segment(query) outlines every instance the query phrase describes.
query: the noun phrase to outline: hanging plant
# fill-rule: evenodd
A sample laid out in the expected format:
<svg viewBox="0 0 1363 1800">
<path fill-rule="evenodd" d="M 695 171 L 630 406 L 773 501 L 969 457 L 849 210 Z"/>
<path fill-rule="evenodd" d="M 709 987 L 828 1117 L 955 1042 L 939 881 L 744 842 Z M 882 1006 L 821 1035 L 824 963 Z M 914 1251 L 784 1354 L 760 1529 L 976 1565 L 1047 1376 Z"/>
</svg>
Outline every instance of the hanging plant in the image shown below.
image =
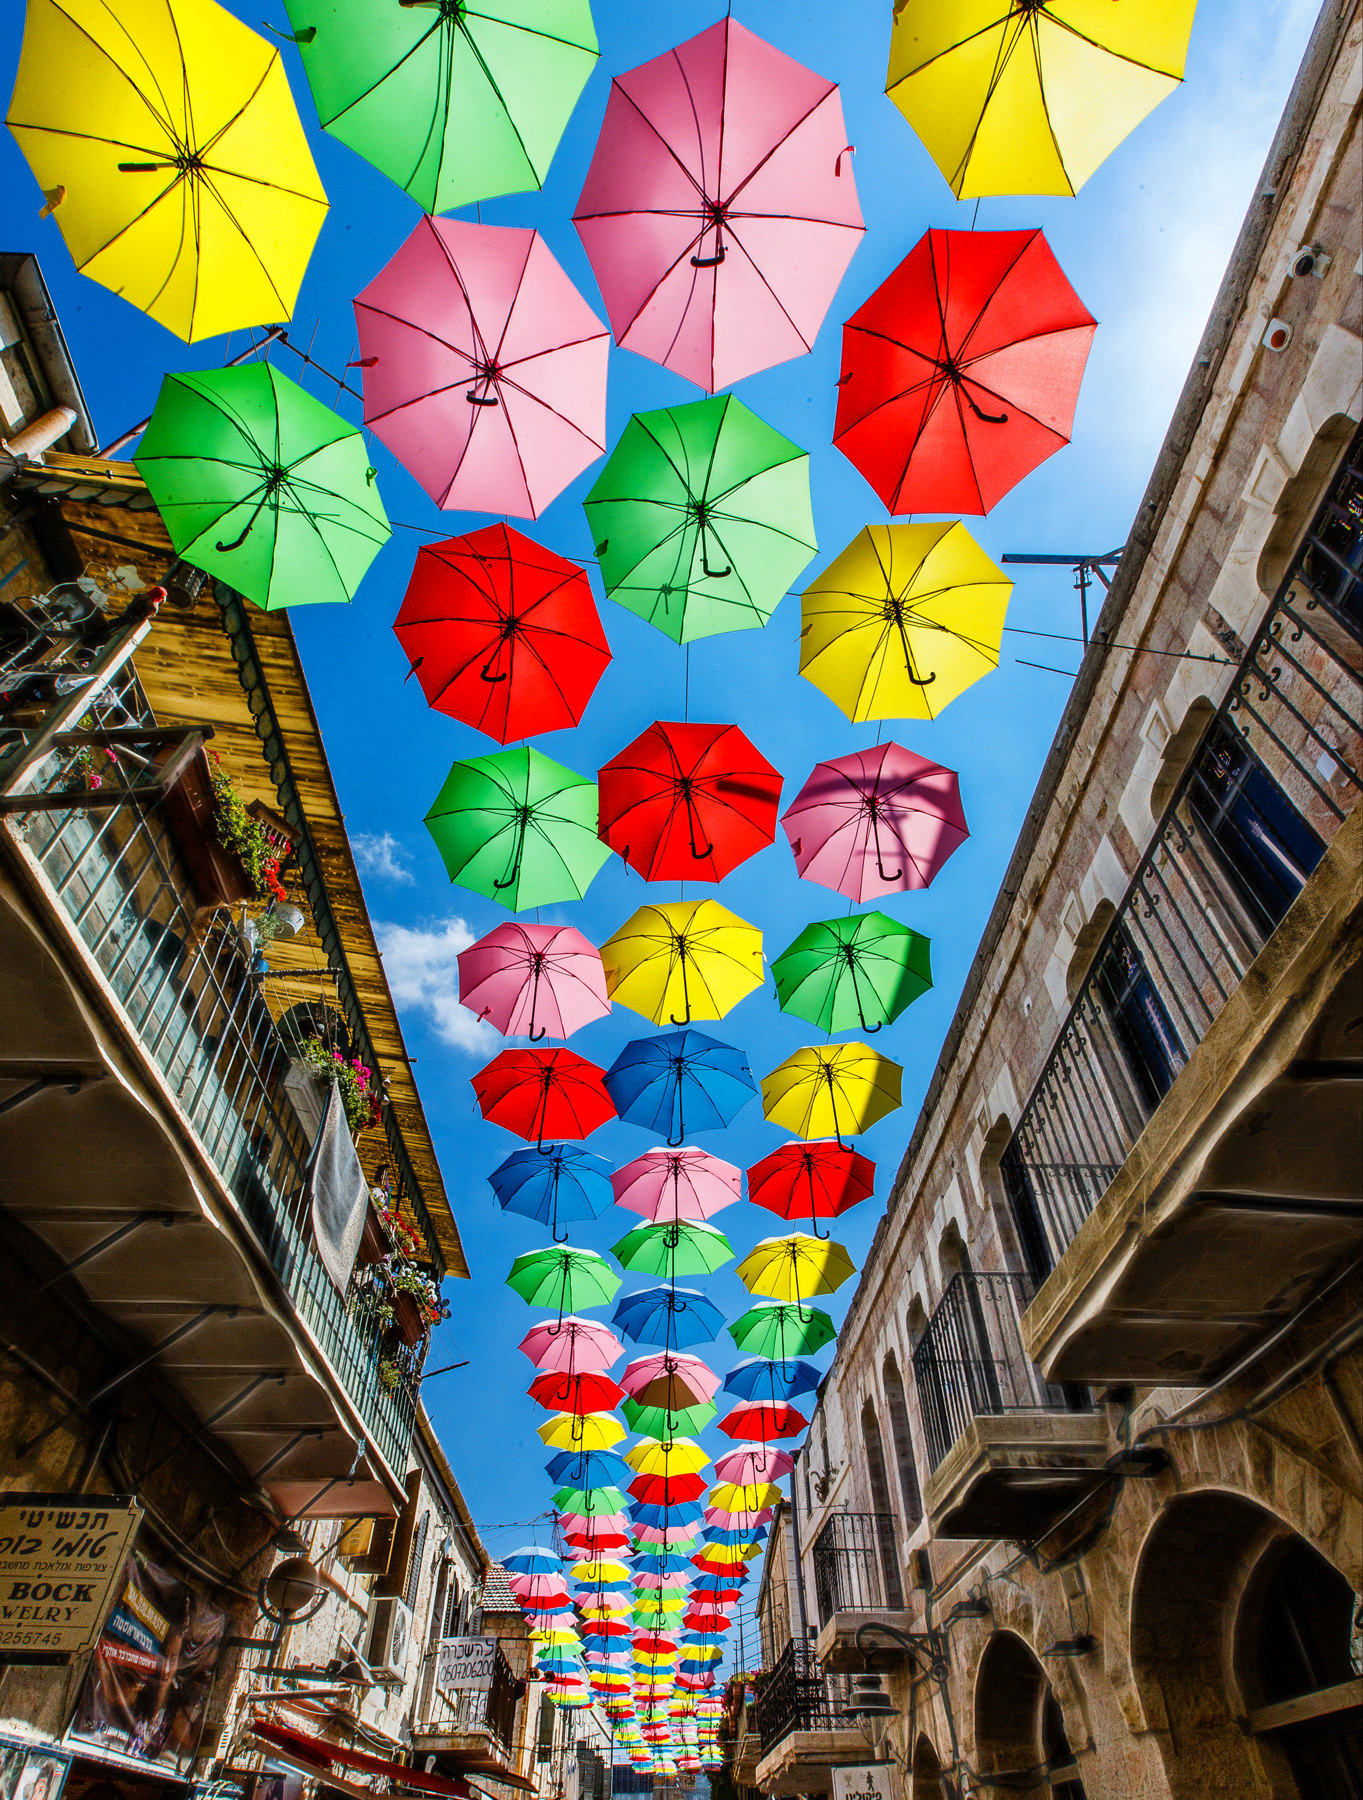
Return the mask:
<svg viewBox="0 0 1363 1800">
<path fill-rule="evenodd" d="M 289 896 L 280 876 L 281 866 L 287 861 L 292 848 L 288 841 L 250 814 L 217 752 L 210 752 L 210 777 L 214 801 L 218 842 L 238 857 L 258 899 L 283 903 Z"/>
<path fill-rule="evenodd" d="M 374 1081 L 372 1071 L 357 1058 L 347 1060 L 340 1051 L 330 1050 L 317 1038 L 303 1038 L 296 1044 L 297 1057 L 313 1069 L 317 1081 L 335 1080 L 338 1084 L 348 1124 L 355 1135 L 378 1126 L 382 1116 L 382 1096 Z"/>
</svg>

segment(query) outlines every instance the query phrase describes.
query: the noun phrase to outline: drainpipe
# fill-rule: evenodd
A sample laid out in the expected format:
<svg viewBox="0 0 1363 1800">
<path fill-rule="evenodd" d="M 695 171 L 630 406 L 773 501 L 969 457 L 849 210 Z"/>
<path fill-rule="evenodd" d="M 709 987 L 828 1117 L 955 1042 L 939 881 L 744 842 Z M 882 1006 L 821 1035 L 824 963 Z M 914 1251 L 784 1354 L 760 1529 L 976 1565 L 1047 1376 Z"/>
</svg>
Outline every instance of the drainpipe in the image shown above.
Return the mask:
<svg viewBox="0 0 1363 1800">
<path fill-rule="evenodd" d="M 804 1449 L 796 1454 L 790 1487 L 790 1506 L 792 1549 L 796 1582 L 796 1594 L 800 1642 L 807 1642 L 809 1634 L 799 1523 L 799 1507 L 798 1494 L 801 1456 L 807 1454 L 807 1444 Z"/>
<path fill-rule="evenodd" d="M 75 408 L 68 405 L 58 405 L 25 426 L 11 438 L 0 438 L 0 448 L 16 459 L 31 463 L 42 464 L 42 453 L 67 434 L 79 417 Z"/>
</svg>

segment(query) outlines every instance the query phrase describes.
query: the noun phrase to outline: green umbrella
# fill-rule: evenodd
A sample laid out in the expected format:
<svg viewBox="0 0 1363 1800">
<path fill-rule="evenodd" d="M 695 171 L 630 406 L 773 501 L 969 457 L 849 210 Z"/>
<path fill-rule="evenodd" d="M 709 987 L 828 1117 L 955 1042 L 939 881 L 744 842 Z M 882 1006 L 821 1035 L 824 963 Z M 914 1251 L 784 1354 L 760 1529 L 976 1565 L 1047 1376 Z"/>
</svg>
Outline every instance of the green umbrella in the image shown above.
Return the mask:
<svg viewBox="0 0 1363 1800">
<path fill-rule="evenodd" d="M 674 1222 L 637 1226 L 611 1248 L 611 1252 L 625 1269 L 672 1279 L 678 1276 L 713 1273 L 733 1258 L 734 1252 L 724 1233 L 705 1222 L 679 1220 Z"/>
<path fill-rule="evenodd" d="M 621 1407 L 631 1430 L 642 1435 L 664 1438 L 676 1436 L 694 1436 L 716 1417 L 717 1407 L 712 1403 L 704 1403 L 674 1411 L 646 1405 L 627 1397 Z"/>
<path fill-rule="evenodd" d="M 444 0 L 438 4 L 404 4 L 399 0 L 285 0 L 322 126 L 405 189 L 427 212 L 445 212 L 485 198 L 539 188 L 598 53 L 588 0 Z"/>
<path fill-rule="evenodd" d="M 390 530 L 361 435 L 274 367 L 259 363 L 202 372 L 167 375 L 134 461 L 159 509 L 177 555 L 268 610 L 306 603 L 350 600 Z"/>
<path fill-rule="evenodd" d="M 813 923 L 805 928 L 772 965 L 782 1010 L 807 1020 L 829 1033 L 858 1028 L 869 1033 L 892 1021 L 931 986 L 930 939 L 880 912 Z"/>
<path fill-rule="evenodd" d="M 531 1305 L 555 1309 L 560 1316 L 609 1303 L 621 1285 L 621 1280 L 598 1253 L 562 1245 L 523 1253 L 515 1258 L 505 1283 Z"/>
<path fill-rule="evenodd" d="M 581 898 L 611 851 L 597 837 L 597 785 L 528 746 L 455 762 L 425 820 L 453 881 L 515 910 Z"/>
<path fill-rule="evenodd" d="M 837 1335 L 830 1316 L 821 1309 L 795 1302 L 760 1301 L 727 1327 L 736 1345 L 750 1354 L 777 1361 L 814 1353 Z"/>
<path fill-rule="evenodd" d="M 561 1488 L 552 1495 L 552 1503 L 559 1511 L 577 1514 L 584 1517 L 607 1516 L 622 1512 L 628 1503 L 626 1495 L 618 1488 L 614 1486 L 588 1489 Z"/>
<path fill-rule="evenodd" d="M 606 593 L 680 643 L 721 632 L 763 626 L 817 549 L 811 510 L 808 455 L 765 423 L 733 396 L 726 395 L 632 417 L 584 503 Z"/>
</svg>

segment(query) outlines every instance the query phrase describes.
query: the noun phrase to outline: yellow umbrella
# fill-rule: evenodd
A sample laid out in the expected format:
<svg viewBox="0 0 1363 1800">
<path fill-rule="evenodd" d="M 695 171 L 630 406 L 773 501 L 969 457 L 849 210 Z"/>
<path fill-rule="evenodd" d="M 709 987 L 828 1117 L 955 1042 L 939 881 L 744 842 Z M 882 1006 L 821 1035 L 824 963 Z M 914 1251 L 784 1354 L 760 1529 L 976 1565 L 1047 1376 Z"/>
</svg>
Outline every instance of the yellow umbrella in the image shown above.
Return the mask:
<svg viewBox="0 0 1363 1800">
<path fill-rule="evenodd" d="M 726 1513 L 745 1512 L 756 1512 L 776 1504 L 782 1497 L 781 1488 L 768 1483 L 738 1484 L 719 1484 L 710 1490 L 709 1505 Z"/>
<path fill-rule="evenodd" d="M 276 49 L 211 0 L 29 0 L 21 57 L 8 121 L 81 272 L 128 300 L 186 341 L 288 319 L 328 205 Z"/>
<path fill-rule="evenodd" d="M 998 194 L 1073 194 L 1137 124 L 1181 81 L 1196 0 L 898 0 L 891 46 L 886 91 L 913 127 L 958 198 Z"/>
<path fill-rule="evenodd" d="M 621 1581 L 630 1579 L 632 1570 L 626 1565 L 615 1560 L 584 1561 L 573 1565 L 570 1571 L 573 1578 L 580 1582 L 589 1583 Z"/>
<path fill-rule="evenodd" d="M 762 1545 L 754 1543 L 746 1545 L 707 1544 L 704 1553 L 705 1562 L 717 1565 L 730 1565 L 746 1563 L 754 1558 L 760 1551 Z"/>
<path fill-rule="evenodd" d="M 957 520 L 928 523 L 868 525 L 803 594 L 800 672 L 856 722 L 894 718 L 935 719 L 950 701 L 998 665 L 1003 624 L 1013 585 Z"/>
<path fill-rule="evenodd" d="M 843 1245 L 800 1233 L 762 1239 L 737 1267 L 737 1273 L 751 1293 L 785 1301 L 796 1301 L 813 1295 L 832 1293 L 857 1271 Z"/>
<path fill-rule="evenodd" d="M 626 1435 L 625 1426 L 611 1413 L 569 1414 L 560 1412 L 536 1429 L 546 1447 L 576 1451 L 609 1449 Z"/>
<path fill-rule="evenodd" d="M 862 1132 L 901 1105 L 901 1066 L 863 1044 L 856 1042 L 798 1049 L 761 1080 L 764 1117 L 805 1139 L 836 1138 Z"/>
<path fill-rule="evenodd" d="M 569 1630 L 548 1629 L 531 1631 L 528 1641 L 546 1646 L 580 1646 L 580 1640 L 577 1632 Z"/>
<path fill-rule="evenodd" d="M 628 1595 L 620 1594 L 599 1594 L 591 1603 L 580 1608 L 580 1615 L 585 1619 L 591 1618 L 606 1620 L 618 1617 L 631 1611 L 632 1603 Z"/>
<path fill-rule="evenodd" d="M 693 1019 L 720 1019 L 764 980 L 762 933 L 712 899 L 644 905 L 600 948 L 609 996 L 659 1024 L 683 1025 Z"/>
<path fill-rule="evenodd" d="M 698 1472 L 709 1464 L 710 1459 L 694 1439 L 678 1438 L 666 1443 L 653 1438 L 642 1438 L 624 1454 L 624 1460 L 639 1474 L 665 1476 Z"/>
</svg>

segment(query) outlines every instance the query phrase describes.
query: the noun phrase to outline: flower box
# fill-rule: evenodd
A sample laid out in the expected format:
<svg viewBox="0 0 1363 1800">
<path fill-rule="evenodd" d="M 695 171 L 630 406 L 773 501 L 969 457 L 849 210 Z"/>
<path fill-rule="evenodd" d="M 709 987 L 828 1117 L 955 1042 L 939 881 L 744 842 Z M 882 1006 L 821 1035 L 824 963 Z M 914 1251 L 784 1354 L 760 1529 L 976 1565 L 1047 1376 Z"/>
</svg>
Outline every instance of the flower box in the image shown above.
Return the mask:
<svg viewBox="0 0 1363 1800">
<path fill-rule="evenodd" d="M 207 754 L 201 746 L 185 765 L 177 782 L 164 794 L 161 805 L 203 907 L 230 905 L 253 897 L 253 888 L 238 856 L 218 841 L 216 805 Z"/>
<path fill-rule="evenodd" d="M 411 1346 L 418 1344 L 422 1341 L 427 1328 L 422 1309 L 414 1296 L 409 1292 L 398 1290 L 393 1294 L 394 1314 L 394 1326 L 404 1344 Z"/>
</svg>

